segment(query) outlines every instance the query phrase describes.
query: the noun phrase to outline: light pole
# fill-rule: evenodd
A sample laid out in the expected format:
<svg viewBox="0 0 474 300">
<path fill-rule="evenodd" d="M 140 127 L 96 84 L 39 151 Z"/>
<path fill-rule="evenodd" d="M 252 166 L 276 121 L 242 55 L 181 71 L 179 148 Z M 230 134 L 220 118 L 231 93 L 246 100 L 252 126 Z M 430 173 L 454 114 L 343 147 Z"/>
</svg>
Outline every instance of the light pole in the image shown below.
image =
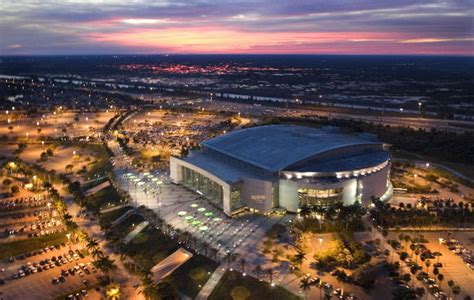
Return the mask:
<svg viewBox="0 0 474 300">
<path fill-rule="evenodd" d="M 71 250 L 71 246 L 70 241 L 71 233 L 67 233 L 66 236 L 68 240 L 69 250 Z"/>
</svg>

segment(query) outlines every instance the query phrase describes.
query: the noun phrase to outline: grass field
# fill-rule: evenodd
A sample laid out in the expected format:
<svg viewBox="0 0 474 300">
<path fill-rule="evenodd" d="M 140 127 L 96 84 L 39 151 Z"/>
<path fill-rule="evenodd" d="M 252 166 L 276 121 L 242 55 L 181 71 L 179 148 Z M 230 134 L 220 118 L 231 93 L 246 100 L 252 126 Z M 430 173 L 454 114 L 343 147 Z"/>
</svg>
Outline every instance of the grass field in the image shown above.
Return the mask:
<svg viewBox="0 0 474 300">
<path fill-rule="evenodd" d="M 51 235 L 24 240 L 16 241 L 8 243 L 0 243 L 0 260 L 13 256 L 29 252 L 46 247 L 47 246 L 56 245 L 67 241 L 65 233 L 58 233 Z"/>
<path fill-rule="evenodd" d="M 208 299 L 211 300 L 234 300 L 238 299 L 242 300 L 249 299 L 260 299 L 277 300 L 300 299 L 299 297 L 291 293 L 285 289 L 277 286 L 273 287 L 272 288 L 268 282 L 261 281 L 249 276 L 242 276 L 239 272 L 233 271 L 227 271 L 212 292 Z"/>
<path fill-rule="evenodd" d="M 404 151 L 396 150 L 391 152 L 395 159 L 400 158 L 398 159 L 416 160 L 433 162 L 438 164 L 443 165 L 456 171 L 469 178 L 474 178 L 474 164 L 464 164 L 451 162 L 443 161 L 438 160 L 431 157 L 423 156 L 411 153 Z"/>
<path fill-rule="evenodd" d="M 217 267 L 217 263 L 204 256 L 195 253 L 194 256 L 169 276 L 166 280 L 168 282 L 181 293 L 182 293 L 191 298 L 195 298 Z"/>
<path fill-rule="evenodd" d="M 102 227 L 105 228 L 109 227 L 113 221 L 114 221 L 124 214 L 126 211 L 130 210 L 131 206 L 125 206 L 109 212 L 105 213 L 101 213 L 99 216 L 99 221 Z"/>
<path fill-rule="evenodd" d="M 109 203 L 114 204 L 119 204 L 121 199 L 119 194 L 113 186 L 109 186 L 89 196 L 84 200 L 86 205 L 89 209 L 94 211 L 98 211 L 108 205 Z"/>
</svg>

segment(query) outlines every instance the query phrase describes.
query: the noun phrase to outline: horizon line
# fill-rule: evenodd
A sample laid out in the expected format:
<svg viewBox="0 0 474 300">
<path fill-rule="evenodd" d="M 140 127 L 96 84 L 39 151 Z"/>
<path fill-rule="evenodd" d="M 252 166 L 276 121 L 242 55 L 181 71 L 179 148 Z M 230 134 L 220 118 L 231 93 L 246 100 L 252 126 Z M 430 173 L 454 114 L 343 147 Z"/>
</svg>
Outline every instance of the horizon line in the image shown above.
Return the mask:
<svg viewBox="0 0 474 300">
<path fill-rule="evenodd" d="M 457 54 L 449 53 L 445 54 L 415 53 L 393 53 L 389 54 L 383 53 L 315 53 L 245 53 L 120 53 L 109 53 L 95 54 L 91 53 L 83 54 L 78 53 L 68 54 L 57 53 L 49 54 L 0 54 L 0 57 L 29 57 L 42 56 L 40 57 L 55 56 L 65 57 L 72 56 L 76 57 L 79 56 L 218 56 L 222 55 L 243 56 L 249 55 L 254 56 L 283 56 L 287 55 L 296 56 L 410 56 L 433 57 L 474 57 L 474 52 L 471 54 Z"/>
</svg>

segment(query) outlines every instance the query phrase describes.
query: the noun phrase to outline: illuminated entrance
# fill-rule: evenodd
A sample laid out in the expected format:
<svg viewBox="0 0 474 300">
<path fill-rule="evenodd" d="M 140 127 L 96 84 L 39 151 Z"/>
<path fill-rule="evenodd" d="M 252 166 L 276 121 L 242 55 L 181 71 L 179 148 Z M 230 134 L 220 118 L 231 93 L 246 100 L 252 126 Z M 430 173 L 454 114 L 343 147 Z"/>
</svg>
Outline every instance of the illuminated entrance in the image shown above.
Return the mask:
<svg viewBox="0 0 474 300">
<path fill-rule="evenodd" d="M 338 202 L 342 202 L 343 198 L 343 188 L 331 189 L 324 189 L 326 190 L 319 189 L 303 188 L 299 188 L 298 191 L 298 197 L 300 206 L 305 205 L 309 205 L 326 206 Z"/>
</svg>

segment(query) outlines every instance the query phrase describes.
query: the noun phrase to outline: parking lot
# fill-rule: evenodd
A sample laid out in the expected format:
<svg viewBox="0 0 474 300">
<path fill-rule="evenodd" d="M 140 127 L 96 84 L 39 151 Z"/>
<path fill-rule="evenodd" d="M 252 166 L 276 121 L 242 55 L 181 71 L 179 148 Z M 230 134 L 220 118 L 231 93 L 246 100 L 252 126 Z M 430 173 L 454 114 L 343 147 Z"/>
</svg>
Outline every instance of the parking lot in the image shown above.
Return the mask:
<svg viewBox="0 0 474 300">
<path fill-rule="evenodd" d="M 462 259 L 462 258 L 451 251 L 446 244 L 441 244 L 439 238 L 447 239 L 447 234 L 444 232 L 424 232 L 423 235 L 429 242 L 426 246 L 434 251 L 438 251 L 442 253 L 442 256 L 438 259 L 443 265 L 440 269 L 440 273 L 444 274 L 445 278 L 441 285 L 442 291 L 449 291 L 450 289 L 447 284 L 448 280 L 452 280 L 461 287 L 461 291 L 459 299 L 463 299 L 467 295 L 474 296 L 474 270 L 471 270 L 468 266 Z M 453 235 L 456 240 L 460 237 L 465 238 L 472 236 L 472 232 L 458 232 Z"/>
<path fill-rule="evenodd" d="M 68 293 L 81 288 L 85 288 L 89 285 L 95 282 L 98 272 L 91 264 L 91 258 L 83 254 L 78 255 L 80 247 L 76 246 L 70 248 L 64 245 L 59 248 L 55 247 L 47 252 L 28 257 L 22 255 L 13 262 L 7 260 L 0 263 L 1 272 L 3 280 L 1 289 L 3 299 L 50 299 L 62 294 Z"/>
</svg>

